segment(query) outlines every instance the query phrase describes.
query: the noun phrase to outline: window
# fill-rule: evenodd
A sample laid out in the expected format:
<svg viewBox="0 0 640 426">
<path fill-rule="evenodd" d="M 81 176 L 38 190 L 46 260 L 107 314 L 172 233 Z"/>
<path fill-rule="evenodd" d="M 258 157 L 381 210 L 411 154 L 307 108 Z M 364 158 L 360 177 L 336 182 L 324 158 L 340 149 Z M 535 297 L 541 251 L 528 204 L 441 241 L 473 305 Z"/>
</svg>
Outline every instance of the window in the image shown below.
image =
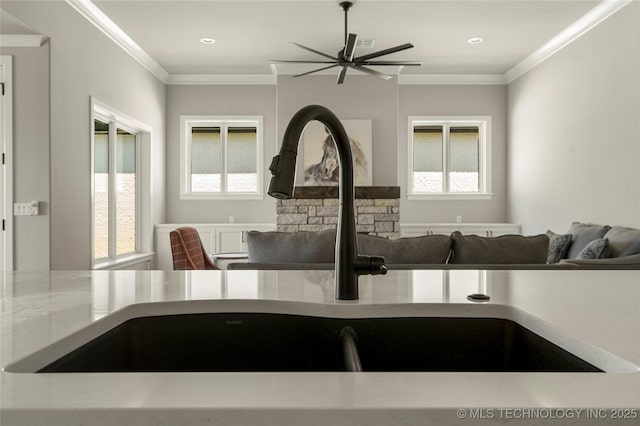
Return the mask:
<svg viewBox="0 0 640 426">
<path fill-rule="evenodd" d="M 262 199 L 262 116 L 234 116 L 230 117 L 208 116 L 181 116 L 181 199 Z"/>
<path fill-rule="evenodd" d="M 490 127 L 491 121 L 490 117 L 409 117 L 409 157 L 408 195 L 410 199 L 431 198 L 490 198 Z"/>
<path fill-rule="evenodd" d="M 142 211 L 146 212 L 148 207 L 142 207 L 143 181 L 141 171 L 142 144 L 149 139 L 149 133 L 136 122 L 93 100 L 92 133 L 92 234 L 93 268 L 98 269 L 112 266 L 138 255 L 143 251 L 149 251 L 149 242 L 140 242 L 148 239 L 149 231 L 141 223 Z"/>
</svg>

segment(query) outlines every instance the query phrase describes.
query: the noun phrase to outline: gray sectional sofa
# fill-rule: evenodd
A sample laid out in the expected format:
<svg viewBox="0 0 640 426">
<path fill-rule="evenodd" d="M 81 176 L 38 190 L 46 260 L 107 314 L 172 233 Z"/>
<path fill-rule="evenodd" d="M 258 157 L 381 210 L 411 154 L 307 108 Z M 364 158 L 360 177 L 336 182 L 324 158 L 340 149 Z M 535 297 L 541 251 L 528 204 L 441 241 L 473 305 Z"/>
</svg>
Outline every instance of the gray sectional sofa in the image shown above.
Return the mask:
<svg viewBox="0 0 640 426">
<path fill-rule="evenodd" d="M 570 263 L 577 265 L 582 269 L 640 269 L 640 229 L 618 226 L 601 225 L 588 223 L 573 222 L 566 234 L 559 235 L 547 230 L 547 235 L 550 239 L 549 250 L 549 262 Z"/>
<path fill-rule="evenodd" d="M 545 234 L 529 236 L 509 235 L 494 237 L 483 237 L 475 235 L 462 235 L 459 231 L 449 235 L 431 235 L 401 238 L 393 240 L 364 234 L 357 234 L 359 254 L 384 256 L 388 269 L 640 269 L 640 230 L 616 226 L 607 226 L 574 222 L 567 233 L 559 234 L 549 231 Z M 305 232 L 291 233 L 250 231 L 247 236 L 249 263 L 231 263 L 228 269 L 333 269 L 335 242 L 335 231 Z"/>
</svg>

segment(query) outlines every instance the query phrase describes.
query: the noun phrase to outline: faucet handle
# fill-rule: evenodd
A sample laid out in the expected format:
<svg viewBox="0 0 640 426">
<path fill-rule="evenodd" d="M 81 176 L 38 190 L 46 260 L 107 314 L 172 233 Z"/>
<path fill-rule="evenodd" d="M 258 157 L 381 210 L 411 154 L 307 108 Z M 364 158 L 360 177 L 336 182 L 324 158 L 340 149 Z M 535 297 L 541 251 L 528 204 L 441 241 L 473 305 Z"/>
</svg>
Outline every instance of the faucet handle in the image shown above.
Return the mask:
<svg viewBox="0 0 640 426">
<path fill-rule="evenodd" d="M 271 163 L 269 167 L 270 172 L 271 170 L 272 175 L 275 175 L 277 170 L 277 166 L 279 161 L 279 155 L 277 155 L 273 157 Z"/>
<path fill-rule="evenodd" d="M 378 256 L 369 256 L 370 272 L 371 275 L 380 275 L 378 274 L 385 275 L 388 270 L 386 266 L 384 257 Z"/>
<path fill-rule="evenodd" d="M 379 256 L 357 255 L 354 264 L 355 271 L 357 275 L 372 275 L 387 274 L 387 269 L 384 257 Z"/>
</svg>

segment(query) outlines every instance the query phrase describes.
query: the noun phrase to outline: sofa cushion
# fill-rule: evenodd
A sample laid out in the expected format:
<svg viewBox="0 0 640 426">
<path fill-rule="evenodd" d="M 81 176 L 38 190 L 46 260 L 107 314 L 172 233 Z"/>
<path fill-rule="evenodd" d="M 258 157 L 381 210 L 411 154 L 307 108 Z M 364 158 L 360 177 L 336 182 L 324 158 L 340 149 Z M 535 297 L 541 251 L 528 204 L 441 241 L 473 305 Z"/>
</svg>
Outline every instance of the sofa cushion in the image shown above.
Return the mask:
<svg viewBox="0 0 640 426">
<path fill-rule="evenodd" d="M 572 240 L 572 234 L 557 234 L 549 230 L 545 233 L 549 238 L 549 243 L 547 263 L 550 264 L 554 264 L 560 262 L 561 259 L 564 259 Z"/>
<path fill-rule="evenodd" d="M 445 264 L 450 252 L 451 246 L 451 238 L 447 235 L 430 235 L 414 237 L 406 237 L 393 240 L 377 236 L 373 236 L 364 234 L 357 234 L 359 254 L 366 255 L 384 256 L 386 264 Z"/>
<path fill-rule="evenodd" d="M 506 235 L 490 238 L 473 235 L 462 235 L 458 230 L 451 234 L 453 240 L 452 245 L 452 257 L 449 262 L 455 264 L 546 264 L 548 255 L 549 237 L 544 234 L 532 236 Z"/>
<path fill-rule="evenodd" d="M 602 238 L 611 228 L 610 226 L 593 224 L 587 223 L 573 222 L 570 227 L 568 233 L 572 235 L 572 241 L 567 254 L 567 258 L 571 259 L 575 259 L 588 243 L 599 238 Z"/>
<path fill-rule="evenodd" d="M 604 238 L 599 238 L 594 240 L 587 244 L 583 250 L 577 255 L 576 260 L 601 259 L 609 257 L 609 243 L 608 239 Z"/>
<path fill-rule="evenodd" d="M 333 263 L 335 258 L 335 246 L 336 230 L 331 230 L 314 232 L 306 231 L 292 233 L 280 232 L 267 232 L 251 231 L 247 233 L 247 240 L 249 263 L 275 263 L 282 264 L 305 263 Z M 411 263 L 426 264 L 445 264 L 451 250 L 451 238 L 447 235 L 433 235 L 403 238 L 392 240 L 386 238 L 357 233 L 358 248 L 359 254 L 383 256 L 386 263 L 401 264 Z"/>
<path fill-rule="evenodd" d="M 305 231 L 291 233 L 270 231 L 270 232 L 251 231 L 247 232 L 247 242 L 249 261 L 257 263 L 334 263 L 335 242 L 336 234 L 335 230 L 313 232 Z"/>
<path fill-rule="evenodd" d="M 609 240 L 610 253 L 610 257 L 618 257 L 627 256 L 640 253 L 640 230 L 636 229 L 617 226 L 614 226 L 603 236 Z"/>
</svg>

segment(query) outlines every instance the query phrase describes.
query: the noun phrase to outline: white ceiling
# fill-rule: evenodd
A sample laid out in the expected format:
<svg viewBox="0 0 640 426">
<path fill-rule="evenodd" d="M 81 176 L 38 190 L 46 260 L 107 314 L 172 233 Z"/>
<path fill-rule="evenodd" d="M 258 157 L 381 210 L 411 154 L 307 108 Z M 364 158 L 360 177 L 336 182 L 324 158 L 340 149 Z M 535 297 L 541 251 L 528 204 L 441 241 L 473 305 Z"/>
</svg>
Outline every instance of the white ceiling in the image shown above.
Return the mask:
<svg viewBox="0 0 640 426">
<path fill-rule="evenodd" d="M 324 59 L 290 43 L 296 42 L 331 55 L 337 54 L 344 44 L 344 15 L 336 0 L 92 0 L 65 0 L 104 31 L 163 81 L 177 81 L 198 76 L 270 76 L 274 73 L 293 74 L 319 68 L 314 65 L 279 65 L 274 69 L 270 60 L 320 60 Z M 449 76 L 498 76 L 507 80 L 543 59 L 631 0 L 355 0 L 349 15 L 349 32 L 357 33 L 360 39 L 375 39 L 374 49 L 357 49 L 356 56 L 411 42 L 415 48 L 377 58 L 383 60 L 423 61 L 422 67 L 377 67 L 378 70 L 392 74 L 400 72 L 404 77 Z M 4 12 L 0 17 L 0 34 L 20 33 L 20 23 Z M 206 36 L 217 39 L 214 45 L 203 45 L 199 39 Z M 484 42 L 475 46 L 466 42 L 470 37 L 482 37 Z"/>
<path fill-rule="evenodd" d="M 271 74 L 270 59 L 290 59 L 313 60 L 322 58 L 297 47 L 289 42 L 294 41 L 332 55 L 343 47 L 344 28 L 343 13 L 336 0 L 258 1 L 241 1 L 94 0 L 95 4 L 145 51 L 170 74 Z M 421 74 L 503 74 L 581 17 L 600 2 L 581 0 L 555 1 L 544 0 L 400 1 L 358 0 L 349 13 L 349 32 L 357 33 L 361 39 L 375 39 L 374 49 L 358 49 L 356 56 L 408 42 L 414 43 L 415 48 L 380 58 L 388 60 L 410 60 L 423 61 L 424 66 L 405 69 L 402 73 Z M 278 65 L 278 73 L 300 72 L 313 69 L 313 65 L 298 66 Z M 466 40 L 475 36 L 484 37 L 484 44 L 469 45 Z M 204 45 L 198 40 L 206 35 L 218 41 L 213 45 Z"/>
<path fill-rule="evenodd" d="M 25 25 L 20 21 L 11 15 L 4 12 L 0 14 L 0 34 L 5 35 L 31 35 L 38 33 Z"/>
</svg>

